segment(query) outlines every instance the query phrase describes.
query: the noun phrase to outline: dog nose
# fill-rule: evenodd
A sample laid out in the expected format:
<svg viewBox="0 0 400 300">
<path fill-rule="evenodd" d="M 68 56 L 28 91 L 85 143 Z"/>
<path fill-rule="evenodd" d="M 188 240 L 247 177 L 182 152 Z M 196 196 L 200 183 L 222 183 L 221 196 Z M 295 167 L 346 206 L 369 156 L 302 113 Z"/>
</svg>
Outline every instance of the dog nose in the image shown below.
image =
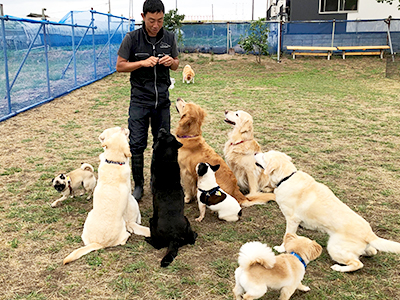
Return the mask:
<svg viewBox="0 0 400 300">
<path fill-rule="evenodd" d="M 225 110 L 225 114 L 229 113 L 228 112 L 228 110 Z"/>
<path fill-rule="evenodd" d="M 183 99 L 179 97 L 178 96 L 177 101 L 181 101 Z"/>
</svg>

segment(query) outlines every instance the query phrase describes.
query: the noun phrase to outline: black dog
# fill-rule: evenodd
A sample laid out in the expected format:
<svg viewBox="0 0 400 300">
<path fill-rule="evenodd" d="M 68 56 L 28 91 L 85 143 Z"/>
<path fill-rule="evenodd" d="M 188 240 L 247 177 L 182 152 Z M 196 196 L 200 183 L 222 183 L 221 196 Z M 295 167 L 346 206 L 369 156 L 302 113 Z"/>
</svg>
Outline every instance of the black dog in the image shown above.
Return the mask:
<svg viewBox="0 0 400 300">
<path fill-rule="evenodd" d="M 153 196 L 153 216 L 150 220 L 150 226 L 151 236 L 146 238 L 147 242 L 157 249 L 168 247 L 166 254 L 161 262 L 161 267 L 167 267 L 174 259 L 177 256 L 179 247 L 189 244 L 194 244 L 198 234 L 192 231 L 189 221 L 184 215 L 184 193 L 180 181 L 180 168 L 177 160 L 178 156 L 178 149 L 183 145 L 178 142 L 174 136 L 162 128 L 159 132 L 156 143 L 153 148 L 153 156 L 151 168 L 151 184 Z"/>
</svg>

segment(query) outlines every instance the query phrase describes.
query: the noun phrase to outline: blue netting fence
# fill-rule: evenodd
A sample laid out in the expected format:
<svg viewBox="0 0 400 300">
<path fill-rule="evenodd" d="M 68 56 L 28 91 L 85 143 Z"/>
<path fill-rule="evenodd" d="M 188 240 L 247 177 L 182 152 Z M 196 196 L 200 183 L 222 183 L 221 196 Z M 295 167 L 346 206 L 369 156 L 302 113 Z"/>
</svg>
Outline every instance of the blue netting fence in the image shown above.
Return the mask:
<svg viewBox="0 0 400 300">
<path fill-rule="evenodd" d="M 59 22 L 53 22 L 42 20 L 23 19 L 7 16 L 1 17 L 0 54 L 2 58 L 0 65 L 0 121 L 26 110 L 49 101 L 71 91 L 100 79 L 114 72 L 119 46 L 126 33 L 134 28 L 134 22 L 124 18 L 92 11 L 70 12 Z"/>
<path fill-rule="evenodd" d="M 5 59 L 0 59 L 0 122 L 19 113 L 52 100 L 71 91 L 100 79 L 114 72 L 119 46 L 126 33 L 134 29 L 134 22 L 122 17 L 91 11 L 68 13 L 60 22 L 38 21 L 7 16 L 0 16 L 0 56 Z M 269 30 L 268 40 L 269 52 L 276 55 L 285 50 L 287 45 L 302 46 L 362 46 L 387 45 L 391 41 L 393 52 L 400 52 L 400 20 L 394 18 L 389 24 L 383 20 L 347 21 L 334 21 L 288 22 L 282 24 L 276 21 L 266 22 Z M 181 31 L 184 40 L 180 46 L 180 52 L 200 52 L 220 54 L 233 50 L 237 53 L 245 53 L 238 43 L 240 38 L 247 35 L 250 26 L 250 22 L 228 22 L 226 23 L 203 23 L 183 24 Z"/>
</svg>

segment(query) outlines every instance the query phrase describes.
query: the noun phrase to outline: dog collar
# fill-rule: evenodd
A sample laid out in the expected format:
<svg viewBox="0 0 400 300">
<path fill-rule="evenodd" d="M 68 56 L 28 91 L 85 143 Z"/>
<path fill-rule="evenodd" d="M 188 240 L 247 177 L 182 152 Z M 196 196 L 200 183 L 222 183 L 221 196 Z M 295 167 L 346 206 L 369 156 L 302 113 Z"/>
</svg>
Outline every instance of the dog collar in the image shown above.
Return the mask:
<svg viewBox="0 0 400 300">
<path fill-rule="evenodd" d="M 281 180 L 276 186 L 276 188 L 280 186 L 279 185 L 283 183 L 283 182 L 287 180 L 293 175 L 297 172 L 295 170 L 293 173 L 286 177 Z"/>
<path fill-rule="evenodd" d="M 289 253 L 292 255 L 293 255 L 299 259 L 299 260 L 303 265 L 306 270 L 307 265 L 303 259 L 302 260 L 301 256 L 294 252 Z"/>
<path fill-rule="evenodd" d="M 242 140 L 242 141 L 236 143 L 232 143 L 229 145 L 233 146 L 231 145 L 235 146 L 233 145 L 238 145 L 247 141 L 249 140 Z"/>
<path fill-rule="evenodd" d="M 113 164 L 124 165 L 125 163 L 126 162 L 121 162 L 111 161 L 107 159 L 105 159 L 105 162 L 109 164 Z"/>
<path fill-rule="evenodd" d="M 190 136 L 185 135 L 183 136 L 177 135 L 178 138 L 193 138 L 198 137 L 198 135 Z"/>
<path fill-rule="evenodd" d="M 72 193 L 72 191 L 71 180 L 69 176 L 67 176 L 66 179 L 68 183 L 68 187 L 70 192 L 71 195 Z"/>
</svg>

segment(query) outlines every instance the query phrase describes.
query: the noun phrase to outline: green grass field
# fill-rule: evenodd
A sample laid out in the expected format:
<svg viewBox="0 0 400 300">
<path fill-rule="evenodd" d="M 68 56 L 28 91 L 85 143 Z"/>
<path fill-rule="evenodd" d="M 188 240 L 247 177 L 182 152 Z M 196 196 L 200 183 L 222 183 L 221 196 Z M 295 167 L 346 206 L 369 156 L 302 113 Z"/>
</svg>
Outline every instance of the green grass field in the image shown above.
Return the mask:
<svg viewBox="0 0 400 300">
<path fill-rule="evenodd" d="M 257 240 L 273 246 L 280 244 L 285 230 L 285 221 L 276 203 L 245 208 L 241 220 L 235 223 L 224 223 L 208 210 L 202 224 L 194 221 L 198 214 L 197 203 L 186 204 L 185 213 L 199 236 L 195 245 L 182 247 L 175 261 L 166 269 L 159 268 L 166 249 L 157 250 L 145 243 L 142 237 L 132 236 L 126 245 L 93 252 L 66 266 L 62 265 L 63 258 L 83 244 L 80 237 L 86 216 L 93 204 L 82 197 L 67 200 L 57 209 L 49 205 L 60 196 L 51 186 L 51 179 L 57 174 L 78 168 L 82 162 L 91 163 L 97 171 L 99 155 L 102 151 L 97 137 L 107 127 L 127 125 L 130 87 L 128 74 L 114 74 L 44 105 L 0 123 L 0 299 L 198 299 L 233 299 L 234 271 L 237 266 L 237 254 L 242 243 Z M 266 57 L 257 65 L 253 56 L 228 55 L 182 54 L 179 71 L 170 73 L 177 81 L 170 95 L 173 105 L 177 97 L 199 104 L 208 112 L 203 128 L 203 137 L 221 155 L 230 127 L 224 121 L 224 110 L 243 110 L 253 115 L 255 136 L 264 151 L 273 149 L 285 152 L 292 157 L 295 165 L 332 189 L 339 198 L 368 221 L 378 236 L 400 242 L 400 130 L 400 82 L 385 78 L 385 61 L 375 57 L 351 57 L 345 60 L 335 57 L 331 60 L 310 57 L 293 60 L 285 56 L 280 63 Z M 329 269 L 334 263 L 326 252 L 327 234 L 301 229 L 297 233 L 314 239 L 324 247 L 321 257 L 309 264 L 303 283 L 312 289 L 306 293 L 296 291 L 291 299 L 400 299 L 400 254 L 380 253 L 371 258 L 361 257 L 365 268 L 353 273 L 339 273 Z M 142 215 L 142 224 L 147 225 L 152 214 L 152 199 L 149 186 L 149 174 L 151 138 L 145 154 L 145 196 L 139 204 Z M 190 64 L 196 72 L 195 85 L 183 84 L 181 72 L 185 64 Z M 173 133 L 179 118 L 172 105 L 171 112 Z M 262 299 L 279 299 L 278 291 L 268 291 Z"/>
</svg>

